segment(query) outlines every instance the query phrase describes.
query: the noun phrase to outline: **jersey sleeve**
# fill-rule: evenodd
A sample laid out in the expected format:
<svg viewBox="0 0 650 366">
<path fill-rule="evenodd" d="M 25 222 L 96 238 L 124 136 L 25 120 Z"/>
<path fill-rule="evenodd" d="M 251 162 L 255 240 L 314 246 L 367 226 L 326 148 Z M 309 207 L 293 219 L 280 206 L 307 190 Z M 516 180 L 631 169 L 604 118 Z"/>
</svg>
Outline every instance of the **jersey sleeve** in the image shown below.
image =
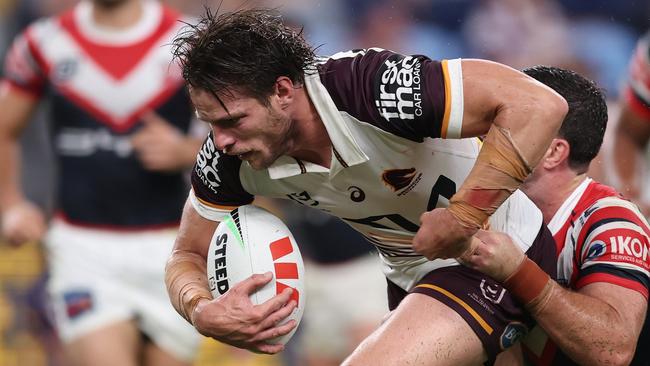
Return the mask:
<svg viewBox="0 0 650 366">
<path fill-rule="evenodd" d="M 323 61 L 319 66 L 320 78 L 339 110 L 343 111 L 362 121 L 370 123 L 379 128 L 410 140 L 420 142 L 425 138 L 460 138 L 463 113 L 462 73 L 460 59 L 437 61 L 421 55 L 408 56 L 381 49 L 371 49 L 350 51 L 337 54 Z"/>
<path fill-rule="evenodd" d="M 646 119 L 650 120 L 650 32 L 639 40 L 629 64 L 628 71 L 627 82 L 624 87 L 623 94 L 626 102 L 636 114 Z"/>
<path fill-rule="evenodd" d="M 9 49 L 3 67 L 3 73 L 2 82 L 3 86 L 14 88 L 31 96 L 37 98 L 41 96 L 45 88 L 46 82 L 46 74 L 39 61 L 38 54 L 34 45 L 29 36 L 32 28 L 31 27 L 16 37 Z"/>
<path fill-rule="evenodd" d="M 650 245 L 648 224 L 632 203 L 615 197 L 609 197 L 598 201 L 591 207 L 584 212 L 588 213 L 582 217 L 585 222 L 577 239 L 575 258 L 579 274 L 575 283 L 575 288 L 579 289 L 591 283 L 600 282 L 610 283 L 638 291 L 648 299 L 648 289 L 650 285 L 650 256 L 649 251 Z"/>
<path fill-rule="evenodd" d="M 242 162 L 238 157 L 227 155 L 217 150 L 213 142 L 212 133 L 210 133 L 198 154 L 196 163 L 191 174 L 192 190 L 190 194 L 190 201 L 199 214 L 204 218 L 215 221 L 221 221 L 226 214 L 236 207 L 251 203 L 254 197 L 243 188 L 240 178 L 239 172 L 241 168 Z"/>
</svg>

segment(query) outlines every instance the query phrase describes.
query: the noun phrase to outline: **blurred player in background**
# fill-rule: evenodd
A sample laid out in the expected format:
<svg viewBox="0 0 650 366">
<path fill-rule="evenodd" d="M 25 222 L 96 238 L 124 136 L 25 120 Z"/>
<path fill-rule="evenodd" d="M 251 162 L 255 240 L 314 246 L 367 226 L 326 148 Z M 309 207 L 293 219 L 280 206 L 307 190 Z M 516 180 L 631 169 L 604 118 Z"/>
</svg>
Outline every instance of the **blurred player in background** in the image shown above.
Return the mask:
<svg viewBox="0 0 650 366">
<path fill-rule="evenodd" d="M 344 363 L 356 365 L 447 364 L 477 364 L 492 359 L 531 324 L 514 297 L 525 303 L 545 300 L 543 286 L 494 298 L 480 290 L 493 285 L 486 276 L 458 265 L 454 258 L 472 254 L 471 236 L 488 220 L 496 227 L 518 235 L 520 245 L 552 272 L 555 268 L 554 244 L 538 209 L 516 188 L 541 158 L 566 113 L 566 101 L 549 88 L 510 67 L 482 60 L 432 60 L 424 56 L 407 56 L 380 49 L 350 51 L 316 60 L 313 49 L 272 11 L 254 10 L 216 16 L 208 11 L 200 24 L 176 39 L 177 50 L 198 116 L 211 125 L 212 131 L 197 158 L 192 178 L 193 189 L 186 205 L 176 246 L 167 266 L 166 279 L 171 300 L 177 310 L 202 333 L 229 344 L 263 353 L 278 353 L 284 346 L 265 343 L 267 339 L 290 332 L 296 322 L 277 325 L 296 307 L 289 288 L 263 304 L 253 306 L 247 295 L 272 280 L 270 274 L 258 274 L 240 283 L 218 299 L 212 299 L 205 274 L 205 260 L 211 236 L 218 222 L 233 208 L 253 201 L 255 195 L 294 200 L 341 218 L 365 235 L 378 248 L 389 285 L 389 305 L 395 309 L 391 317 L 359 346 Z M 487 134 L 479 153 L 479 140 L 462 138 Z"/>
<path fill-rule="evenodd" d="M 614 181 L 621 192 L 635 202 L 646 218 L 650 216 L 650 190 L 647 186 L 648 182 L 648 143 L 650 139 L 650 31 L 638 41 L 630 62 L 627 79 L 621 97 L 620 104 L 621 110 L 614 133 L 613 148 L 613 164 L 616 174 Z M 650 324 L 647 315 L 633 364 L 638 365 L 650 365 L 650 350 L 647 346 L 650 342 Z"/>
<path fill-rule="evenodd" d="M 198 334 L 180 318 L 168 303 L 163 282 L 164 263 L 172 247 L 187 190 L 182 171 L 192 163 L 201 142 L 187 136 L 193 112 L 178 68 L 172 64 L 169 44 L 180 28 L 180 14 L 154 1 L 138 0 L 97 0 L 81 2 L 70 11 L 35 22 L 15 39 L 6 57 L 0 100 L 0 203 L 3 236 L 15 245 L 44 238 L 48 254 L 50 273 L 49 289 L 58 332 L 63 341 L 70 365 L 189 365 L 200 341 Z M 24 197 L 19 180 L 20 168 L 17 139 L 39 101 L 49 100 L 53 145 L 58 165 L 56 217 L 48 225 L 44 214 Z"/>
<path fill-rule="evenodd" d="M 612 188 L 598 183 L 586 175 L 589 165 L 600 149 L 607 123 L 607 108 L 603 94 L 592 82 L 573 72 L 557 68 L 535 67 L 523 71 L 551 87 L 563 96 L 569 104 L 569 111 L 557 136 L 551 144 L 544 158 L 521 188 L 542 210 L 544 219 L 555 238 L 558 250 L 558 284 L 554 282 L 547 302 L 528 308 L 542 329 L 536 327 L 524 341 L 524 355 L 534 365 L 626 365 L 631 362 L 647 310 L 650 262 L 650 229 L 646 220 L 634 204 L 624 199 Z M 478 236 L 484 243 L 467 261 L 468 265 L 505 282 L 511 275 L 530 263 L 516 246 L 506 235 L 490 232 L 482 232 Z M 640 343 L 640 353 L 648 346 Z"/>
<path fill-rule="evenodd" d="M 614 158 L 614 167 L 618 180 L 617 184 L 623 193 L 635 202 L 646 216 L 650 215 L 650 190 L 644 188 L 646 181 L 645 176 L 648 171 L 646 160 L 647 147 L 650 140 L 650 32 L 640 39 L 630 62 L 627 80 L 622 95 L 620 116 L 615 130 L 613 150 Z"/>
</svg>

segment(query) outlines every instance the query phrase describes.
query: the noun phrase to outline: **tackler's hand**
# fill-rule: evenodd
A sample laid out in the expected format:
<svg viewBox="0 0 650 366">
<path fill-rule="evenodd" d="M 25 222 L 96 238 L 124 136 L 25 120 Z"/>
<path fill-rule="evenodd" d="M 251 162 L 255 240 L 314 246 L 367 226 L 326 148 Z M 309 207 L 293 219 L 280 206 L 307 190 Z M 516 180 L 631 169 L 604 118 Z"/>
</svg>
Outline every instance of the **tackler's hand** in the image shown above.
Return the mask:
<svg viewBox="0 0 650 366">
<path fill-rule="evenodd" d="M 473 239 L 473 244 L 474 250 L 458 258 L 460 262 L 468 267 L 479 271 L 491 277 L 500 282 L 503 282 L 511 276 L 517 269 L 526 256 L 514 242 L 510 236 L 504 233 L 480 230 L 475 235 Z"/>
<path fill-rule="evenodd" d="M 449 258 L 457 258 L 472 250 L 471 241 L 472 236 L 478 229 L 466 227 L 462 224 L 447 209 L 439 208 L 428 212 L 423 213 L 420 218 L 421 226 L 413 240 L 413 249 L 427 258 L 431 260 L 438 258 L 444 259 Z"/>
</svg>

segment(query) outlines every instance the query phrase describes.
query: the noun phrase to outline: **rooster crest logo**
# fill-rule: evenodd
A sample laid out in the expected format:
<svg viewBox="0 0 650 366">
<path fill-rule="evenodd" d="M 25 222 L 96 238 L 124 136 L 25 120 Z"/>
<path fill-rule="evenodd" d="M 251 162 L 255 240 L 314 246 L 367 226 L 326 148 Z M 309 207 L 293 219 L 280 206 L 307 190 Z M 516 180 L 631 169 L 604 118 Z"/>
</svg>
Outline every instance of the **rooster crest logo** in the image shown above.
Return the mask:
<svg viewBox="0 0 650 366">
<path fill-rule="evenodd" d="M 416 175 L 416 168 L 410 168 L 408 169 L 395 169 L 385 170 L 382 175 L 382 179 L 384 183 L 390 187 L 394 192 L 396 192 L 408 186 L 412 182 Z"/>
</svg>

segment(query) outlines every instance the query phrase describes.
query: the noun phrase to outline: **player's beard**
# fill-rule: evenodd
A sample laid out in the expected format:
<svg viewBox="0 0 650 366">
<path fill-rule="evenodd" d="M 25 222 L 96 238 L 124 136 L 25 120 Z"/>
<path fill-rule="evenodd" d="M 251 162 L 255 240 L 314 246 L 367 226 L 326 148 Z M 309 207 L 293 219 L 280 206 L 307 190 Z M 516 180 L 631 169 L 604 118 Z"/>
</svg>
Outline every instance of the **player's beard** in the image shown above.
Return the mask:
<svg viewBox="0 0 650 366">
<path fill-rule="evenodd" d="M 258 159 L 249 162 L 253 168 L 257 170 L 267 168 L 273 164 L 279 157 L 286 154 L 288 150 L 287 144 L 290 131 L 291 120 L 288 118 L 271 110 L 270 111 L 268 122 L 268 126 L 271 133 L 267 134 L 264 143 L 266 150 L 265 152 L 259 151 L 254 153 Z"/>
</svg>

